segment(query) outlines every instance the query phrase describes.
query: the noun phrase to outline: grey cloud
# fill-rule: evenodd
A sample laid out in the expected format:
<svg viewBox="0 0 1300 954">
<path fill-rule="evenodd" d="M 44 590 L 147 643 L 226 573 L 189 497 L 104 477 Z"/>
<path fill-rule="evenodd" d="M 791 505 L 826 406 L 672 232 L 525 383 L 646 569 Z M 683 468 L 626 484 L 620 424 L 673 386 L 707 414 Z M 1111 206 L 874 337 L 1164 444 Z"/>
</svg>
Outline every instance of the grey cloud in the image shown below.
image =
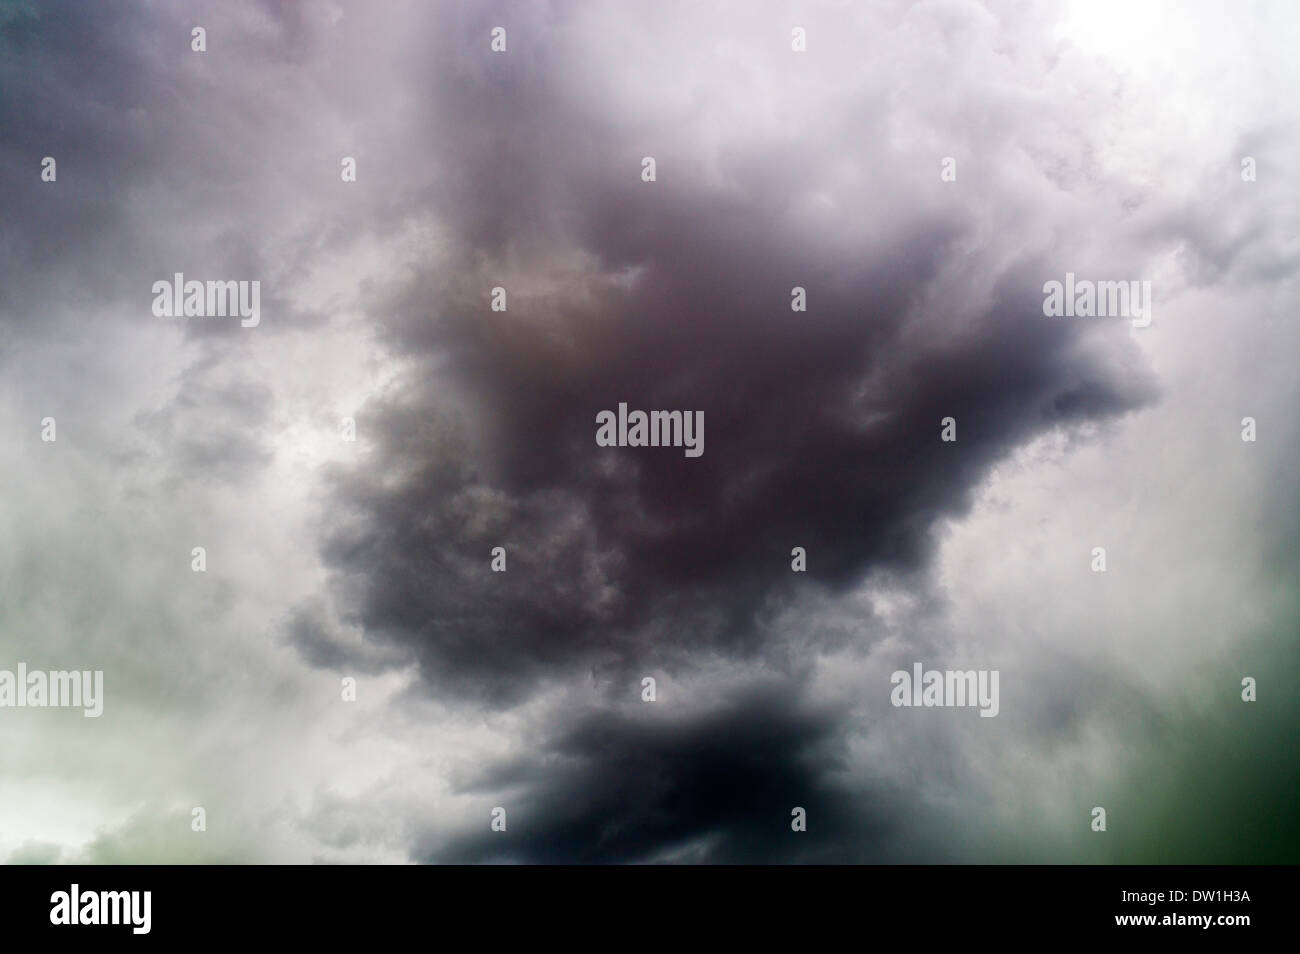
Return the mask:
<svg viewBox="0 0 1300 954">
<path fill-rule="evenodd" d="M 1041 282 L 1054 271 L 1043 256 L 995 266 L 1002 253 L 990 247 L 979 257 L 1000 271 L 988 307 L 944 314 L 920 307 L 980 225 L 962 209 L 906 215 L 917 186 L 890 167 L 900 159 L 879 145 L 857 157 L 873 180 L 844 188 L 846 199 L 871 188 L 881 233 L 853 228 L 820 241 L 787 214 L 797 195 L 832 187 L 825 179 L 841 159 L 835 139 L 793 153 L 787 143 L 746 142 L 746 160 L 727 187 L 691 182 L 668 161 L 663 184 L 638 180 L 638 143 L 617 122 L 563 96 L 558 53 L 513 65 L 510 97 L 478 75 L 442 74 L 429 122 L 471 131 L 448 139 L 430 213 L 462 241 L 376 305 L 374 315 L 413 369 L 396 389 L 363 409 L 375 447 L 364 466 L 334 475 L 338 505 L 350 518 L 328 534 L 324 552 L 337 577 L 341 616 L 380 641 L 406 648 L 438 692 L 516 700 L 543 672 L 612 667 L 614 672 L 716 650 L 746 656 L 762 650 L 754 615 L 789 601 L 803 582 L 788 571 L 791 546 L 809 549 L 809 580 L 842 590 L 876 566 L 916 569 L 926 561 L 936 518 L 963 512 L 969 490 L 1003 454 L 1045 430 L 1115 417 L 1154 400 L 1154 381 L 1130 347 L 1103 328 L 1043 319 Z M 656 450 L 604 450 L 594 446 L 594 415 L 624 400 L 632 407 L 702 409 L 708 450 L 698 460 Z M 507 314 L 487 311 L 487 292 L 496 283 L 513 289 Z M 499 575 L 487 569 L 492 547 L 506 546 L 510 570 Z M 959 443 L 939 442 L 940 419 L 959 417 Z M 809 313 L 790 312 L 790 288 L 809 287 Z M 685 144 L 666 130 L 665 152 L 691 163 Z M 883 116 L 854 116 L 857 125 L 884 125 Z M 448 438 L 456 430 L 475 433 L 472 442 Z"/>
</svg>

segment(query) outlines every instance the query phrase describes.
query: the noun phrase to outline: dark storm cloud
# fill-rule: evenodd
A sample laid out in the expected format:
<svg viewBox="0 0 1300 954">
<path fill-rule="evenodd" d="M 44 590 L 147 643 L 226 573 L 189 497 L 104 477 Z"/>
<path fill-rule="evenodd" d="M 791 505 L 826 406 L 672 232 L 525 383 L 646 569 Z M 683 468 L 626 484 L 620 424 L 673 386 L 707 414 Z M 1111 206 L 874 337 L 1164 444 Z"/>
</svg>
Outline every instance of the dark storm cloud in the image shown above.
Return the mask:
<svg viewBox="0 0 1300 954">
<path fill-rule="evenodd" d="M 430 692 L 505 707 L 563 679 L 593 674 L 608 693 L 631 693 L 645 672 L 689 673 L 706 660 L 757 661 L 781 672 L 792 634 L 772 623 L 806 588 L 843 592 L 874 568 L 913 572 L 926 566 L 937 519 L 961 513 L 991 464 L 1038 433 L 1118 416 L 1154 398 L 1151 376 L 1115 328 L 1044 321 L 1041 285 L 1056 264 L 1023 253 L 1001 269 L 986 306 L 947 312 L 923 305 L 980 226 L 962 205 L 936 209 L 911 178 L 907 160 L 876 141 L 886 108 L 868 96 L 848 99 L 870 111 L 816 119 L 814 142 L 779 135 L 724 151 L 727 181 L 712 179 L 688 134 L 636 128 L 612 106 L 605 115 L 563 81 L 569 51 L 556 36 L 496 65 L 473 48 L 487 21 L 447 32 L 431 57 L 428 143 L 438 172 L 413 201 L 450 237 L 440 260 L 380 297 L 371 311 L 409 372 L 357 415 L 367 457 L 337 472 L 323 553 L 334 574 L 335 611 L 377 646 L 413 657 Z M 506 849 L 476 833 L 416 851 L 425 860 L 654 860 L 674 856 L 706 861 L 882 860 L 902 806 L 898 793 L 839 792 L 832 781 L 845 713 L 801 708 L 807 677 L 797 669 L 682 722 L 629 718 L 614 707 L 558 725 L 531 754 L 507 760 L 477 780 L 475 791 L 509 792 L 520 835 Z M 597 448 L 595 415 L 623 401 L 632 408 L 703 410 L 706 452 L 695 460 L 674 449 Z M 316 605 L 290 628 L 308 658 L 340 664 L 343 651 Z M 788 812 L 800 803 L 825 827 L 792 845 Z M 871 170 L 852 185 L 829 184 L 845 155 Z M 839 205 L 818 223 L 802 215 L 813 197 L 829 190 Z M 657 156 L 660 181 L 647 185 L 637 176 L 642 153 Z M 511 296 L 506 314 L 488 311 L 488 290 L 502 284 Z M 809 313 L 790 312 L 791 286 L 808 288 Z M 940 419 L 958 418 L 958 444 L 940 442 Z M 791 547 L 808 549 L 808 574 L 790 572 Z M 494 546 L 507 548 L 508 572 L 490 572 Z"/>
<path fill-rule="evenodd" d="M 879 859 L 887 853 L 888 829 L 897 819 L 881 793 L 856 792 L 852 806 L 832 776 L 843 760 L 843 712 L 801 705 L 798 688 L 771 678 L 726 698 L 707 714 L 683 720 L 651 706 L 630 714 L 603 712 L 587 715 L 552 738 L 538 753 L 487 768 L 468 790 L 524 793 L 508 801 L 506 835 L 480 829 L 420 850 L 420 859 L 438 863 L 510 862 L 583 863 L 686 861 L 721 863 L 815 862 L 830 863 Z M 793 808 L 803 808 L 810 822 L 805 833 L 791 830 Z"/>
<path fill-rule="evenodd" d="M 366 629 L 411 645 L 443 691 L 507 688 L 537 676 L 536 667 L 621 656 L 629 665 L 710 647 L 755 652 L 754 615 L 769 604 L 781 605 L 802 581 L 788 569 L 791 546 L 809 550 L 809 578 L 837 588 L 853 583 L 874 564 L 914 568 L 929 552 L 929 528 L 940 514 L 960 512 L 971 486 L 1000 454 L 1043 429 L 1119 414 L 1147 396 L 1145 378 L 1122 380 L 1089 361 L 1070 334 L 1025 312 L 1037 289 L 1026 279 L 1010 279 L 974 337 L 907 348 L 872 342 L 900 320 L 898 310 L 874 316 L 869 302 L 888 302 L 906 290 L 877 274 L 843 298 L 823 292 L 816 317 L 789 316 L 779 286 L 766 289 L 779 325 L 741 296 L 729 308 L 709 287 L 719 276 L 646 262 L 645 290 L 607 303 L 608 316 L 549 310 L 545 321 L 506 328 L 489 318 L 468 314 L 452 345 L 488 437 L 472 457 L 435 424 L 442 412 L 438 399 L 415 388 L 394 402 L 361 415 L 379 443 L 368 464 L 339 478 L 342 501 L 361 516 L 331 538 L 327 553 L 358 597 L 358 614 Z M 641 408 L 703 409 L 707 451 L 694 461 L 668 449 L 604 449 L 594 446 L 595 414 L 622 401 Z M 494 546 L 507 547 L 509 572 L 491 574 L 487 557 Z M 958 444 L 939 441 L 940 419 L 958 417 Z M 898 282 L 910 280 L 905 263 L 897 262 Z M 709 236 L 695 252 L 709 255 Z"/>
<path fill-rule="evenodd" d="M 957 207 L 940 213 L 880 198 L 915 190 L 897 158 L 860 130 L 884 126 L 884 116 L 819 121 L 818 143 L 748 142 L 726 187 L 692 179 L 691 143 L 662 133 L 659 183 L 639 181 L 639 138 L 565 95 L 562 43 L 543 58 L 510 63 L 496 76 L 454 36 L 433 61 L 431 122 L 458 131 L 453 138 L 430 134 L 441 171 L 425 198 L 456 243 L 445 267 L 429 267 L 379 302 L 373 312 L 415 369 L 393 393 L 366 405 L 358 422 L 374 449 L 364 465 L 337 475 L 338 509 L 349 516 L 327 536 L 326 556 L 339 577 L 342 613 L 374 638 L 408 648 L 438 692 L 517 699 L 547 673 L 609 667 L 624 677 L 649 664 L 673 665 L 715 650 L 747 656 L 765 652 L 755 620 L 783 606 L 801 586 L 848 587 L 874 566 L 923 566 L 936 517 L 962 512 L 970 489 L 1000 455 L 1044 430 L 1118 415 L 1152 398 L 1151 381 L 1138 360 L 1119 375 L 1098 343 L 1111 329 L 1045 321 L 1040 311 L 1046 263 L 1022 260 L 1004 272 L 987 307 L 972 314 L 933 314 L 917 307 L 976 224 Z M 606 449 L 594 445 L 596 413 L 624 401 L 632 408 L 703 410 L 706 450 L 697 460 L 670 449 Z M 841 150 L 859 149 L 871 181 L 843 191 L 876 211 L 872 228 L 842 207 L 821 236 L 792 212 L 801 197 L 819 189 Z M 511 293 L 506 314 L 488 311 L 488 290 L 499 283 Z M 809 313 L 790 312 L 791 286 L 808 287 Z M 488 554 L 497 545 L 508 550 L 508 572 L 491 573 Z M 806 578 L 789 572 L 794 545 L 810 554 Z M 958 417 L 958 444 L 939 441 L 940 419 Z"/>
<path fill-rule="evenodd" d="M 1150 819 L 1126 859 L 1161 860 L 1164 813 L 1190 790 L 1212 792 L 1183 835 L 1193 858 L 1216 814 L 1241 814 L 1235 778 L 1265 763 L 1263 820 L 1282 819 L 1286 848 L 1268 848 L 1256 822 L 1228 825 L 1214 856 L 1234 861 L 1234 837 L 1268 859 L 1293 853 L 1283 732 L 1241 741 L 1256 710 L 1190 719 L 1125 667 L 1158 642 L 1126 628 L 1144 605 L 1166 632 L 1215 553 L 1231 554 L 1217 579 L 1249 576 L 1248 532 L 1189 547 L 1181 530 L 1211 508 L 1203 464 L 1243 450 L 1234 421 L 1258 413 L 1271 475 L 1293 473 L 1294 389 L 1266 388 L 1257 352 L 1225 384 L 1217 353 L 1179 355 L 1179 277 L 1156 289 L 1157 337 L 1136 345 L 1124 323 L 1045 320 L 1041 284 L 1069 270 L 1099 278 L 1165 277 L 1166 252 L 1191 285 L 1243 287 L 1287 279 L 1297 263 L 1284 167 L 1296 137 L 1243 100 L 1187 143 L 1167 102 L 1198 103 L 1179 80 L 1142 87 L 1057 37 L 1054 4 L 823 4 L 800 10 L 813 44 L 806 57 L 788 50 L 791 9 L 783 3 L 384 4 L 252 1 L 240 4 L 47 3 L 0 7 L 0 343 L 16 432 L 57 411 L 62 445 L 84 450 L 84 478 L 48 454 L 49 493 L 15 495 L 14 579 L 65 614 L 67 640 L 86 636 L 79 607 L 41 582 L 83 572 L 103 619 L 183 620 L 189 644 L 105 637 L 150 660 L 131 702 L 173 694 L 168 660 L 186 663 L 181 685 L 226 685 L 270 626 L 299 653 L 224 695 L 224 724 L 182 692 L 180 751 L 214 777 L 248 782 L 250 818 L 268 806 L 267 764 L 282 768 L 277 823 L 311 832 L 324 858 L 406 855 L 421 861 L 710 862 L 1089 859 L 1107 852 L 1079 822 L 1095 799 L 1115 799 L 1116 830 Z M 1123 542 L 1108 582 L 1137 608 L 1111 627 L 1088 589 L 1042 587 L 1035 563 L 1072 560 L 1079 524 L 1036 538 L 1013 523 L 1078 510 L 1081 526 L 1174 460 L 1190 489 L 1120 516 L 1169 542 L 1144 563 Z M 1101 425 L 1156 400 L 1147 348 L 1164 371 L 1201 373 L 1223 406 L 1156 408 L 1098 472 L 1057 482 L 1053 456 L 1006 468 L 1070 492 L 1023 490 L 982 492 L 989 470 L 1046 432 L 1105 433 Z M 914 659 L 1002 667 L 1002 716 L 988 721 L 889 708 L 887 671 Z M 197 858 L 185 818 L 153 806 L 75 849 L 35 837 L 15 844 L 17 860 Z M 260 278 L 263 324 L 165 323 L 150 314 L 153 281 Z M 594 416 L 625 401 L 634 409 L 703 411 L 705 451 L 597 448 Z M 156 585 L 197 539 L 243 572 L 201 590 Z M 120 473 L 124 499 L 162 510 L 153 535 L 124 516 L 121 537 L 84 538 Z M 310 849 L 239 822 L 201 856 L 219 860 Z M 1261 506 L 1257 533 L 1281 567 L 1294 557 L 1294 517 Z M 940 527 L 969 511 L 977 486 L 982 498 L 955 564 L 932 574 Z M 1215 700 L 1243 673 L 1283 671 L 1265 657 L 1222 660 Z M 1233 426 L 1192 453 L 1194 419 L 1222 414 Z M 1124 775 L 1124 764 L 1168 749 L 1172 769 Z M 356 706 L 338 699 L 337 674 L 369 676 Z M 295 807 L 317 759 L 325 780 L 305 814 Z M 1238 154 L 1256 155 L 1264 174 L 1243 193 Z M 1293 729 L 1294 706 L 1278 716 L 1264 681 L 1259 715 Z M 938 157 L 960 156 L 960 183 L 939 181 Z M 149 600 L 138 614 L 112 610 L 113 592 Z M 338 416 L 356 415 L 358 443 L 337 442 Z M 509 27 L 509 54 L 488 52 L 489 29 Z M 492 805 L 509 809 L 508 836 L 487 830 Z M 222 749 L 253 734 L 242 772 Z M 39 181 L 42 156 L 59 159 L 58 186 Z M 190 53 L 190 27 L 207 27 L 209 53 Z M 340 156 L 358 157 L 360 180 L 340 182 Z M 642 676 L 659 677 L 659 701 L 640 702 Z M 509 312 L 488 310 L 494 285 L 509 290 Z M 808 573 L 790 572 L 791 547 L 808 549 Z M 658 182 L 640 181 L 641 156 L 657 157 Z M 790 312 L 793 285 L 808 289 L 808 313 Z M 940 419 L 957 418 L 958 443 L 940 442 Z M 311 704 L 282 719 L 292 685 Z M 1225 634 L 1188 632 L 1187 654 Z M 789 830 L 794 805 L 808 809 L 808 832 Z M 316 498 L 319 460 L 340 460 Z M 507 548 L 508 573 L 490 572 L 495 546 Z M 1158 137 L 1176 159 L 1162 168 L 1150 146 Z M 73 515 L 62 537 L 49 525 L 60 507 Z M 86 562 L 55 560 L 60 539 Z"/>
</svg>

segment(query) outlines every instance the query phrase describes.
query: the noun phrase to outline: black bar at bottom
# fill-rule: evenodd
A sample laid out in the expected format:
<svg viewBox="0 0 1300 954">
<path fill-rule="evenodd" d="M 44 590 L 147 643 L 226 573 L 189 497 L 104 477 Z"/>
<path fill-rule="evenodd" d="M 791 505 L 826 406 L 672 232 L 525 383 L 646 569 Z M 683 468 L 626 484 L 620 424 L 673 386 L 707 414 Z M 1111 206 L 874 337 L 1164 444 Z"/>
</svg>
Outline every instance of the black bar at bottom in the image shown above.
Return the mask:
<svg viewBox="0 0 1300 954">
<path fill-rule="evenodd" d="M 637 942 L 671 944 L 707 937 L 765 944 L 827 942 L 846 935 L 864 942 L 900 935 L 921 942 L 944 939 L 984 940 L 1095 935 L 1213 939 L 1215 943 L 1286 935 L 1295 873 L 1294 867 L 1026 867 L 996 866 L 802 867 L 136 867 L 11 867 L 0 870 L 0 903 L 6 937 L 57 941 L 62 934 L 86 944 L 268 939 L 305 943 L 371 942 L 413 934 L 433 945 L 443 941 L 569 940 L 584 949 Z"/>
</svg>

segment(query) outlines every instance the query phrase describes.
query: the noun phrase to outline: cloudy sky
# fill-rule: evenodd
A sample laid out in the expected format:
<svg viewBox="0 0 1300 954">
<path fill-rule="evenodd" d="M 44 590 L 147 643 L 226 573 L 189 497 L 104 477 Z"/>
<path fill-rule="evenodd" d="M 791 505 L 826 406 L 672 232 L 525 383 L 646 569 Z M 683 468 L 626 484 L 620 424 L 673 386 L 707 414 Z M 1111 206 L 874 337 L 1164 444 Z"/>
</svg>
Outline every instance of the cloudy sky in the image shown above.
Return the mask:
<svg viewBox="0 0 1300 954">
<path fill-rule="evenodd" d="M 0 669 L 103 670 L 104 715 L 57 708 L 0 708 L 0 858 L 13 862 L 1300 862 L 1297 784 L 1300 480 L 1300 292 L 1299 12 L 1292 3 L 808 2 L 16 3 L 0 11 Z M 618 406 L 702 411 L 706 450 L 596 446 L 595 415 Z M 155 317 L 153 283 L 185 278 L 261 282 L 260 321 Z M 1079 278 L 1151 282 L 1152 321 L 1045 317 L 1043 285 Z M 925 669 L 999 671 L 1000 711 L 893 706 L 891 673 Z"/>
</svg>

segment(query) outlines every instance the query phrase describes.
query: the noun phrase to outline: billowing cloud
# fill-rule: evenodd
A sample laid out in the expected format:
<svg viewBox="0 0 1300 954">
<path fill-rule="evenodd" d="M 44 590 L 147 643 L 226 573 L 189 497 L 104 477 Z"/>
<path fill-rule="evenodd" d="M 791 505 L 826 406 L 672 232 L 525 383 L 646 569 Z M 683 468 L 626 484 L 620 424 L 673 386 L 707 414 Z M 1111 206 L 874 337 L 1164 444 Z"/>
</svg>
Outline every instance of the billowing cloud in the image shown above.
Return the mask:
<svg viewBox="0 0 1300 954">
<path fill-rule="evenodd" d="M 1255 729 L 1236 716 L 1241 677 L 1279 666 L 1294 645 L 1295 336 L 1297 202 L 1281 183 L 1295 126 L 1260 89 L 1296 71 L 1276 38 L 1295 15 L 1279 4 L 1232 16 L 1207 2 L 1202 26 L 1168 9 L 1168 48 L 1197 53 L 1173 66 L 1128 42 L 1122 14 L 1102 4 L 674 4 L 402 5 L 383 11 L 326 3 L 11 7 L 1 17 L 0 421 L 8 432 L 0 578 L 13 580 L 4 659 L 106 668 L 110 705 L 102 725 L 11 719 L 18 793 L 1 820 L 11 860 L 300 860 L 762 862 L 1162 860 L 1157 828 L 1195 778 L 1246 860 L 1272 856 L 1249 835 L 1279 815 L 1286 771 L 1265 768 L 1296 717 L 1262 682 Z M 888 676 L 914 664 L 1002 671 L 1000 714 L 893 708 Z M 151 286 L 175 275 L 262 283 L 262 323 L 153 317 Z M 1043 316 L 1044 283 L 1066 277 L 1152 282 L 1154 323 Z M 703 449 L 597 446 L 597 414 L 627 407 L 702 414 Z M 1205 786 L 1193 738 L 1234 761 L 1255 782 Z M 1105 802 L 1120 838 L 1089 841 L 1088 810 Z M 69 763 L 47 778 L 34 753 L 57 744 Z M 1178 860 L 1197 860 L 1194 832 L 1178 828 Z M 1245 47 L 1258 53 L 1240 79 L 1222 79 Z M 188 830 L 194 805 L 208 808 L 210 831 Z M 1258 442 L 1239 439 L 1243 416 L 1259 420 Z M 1107 573 L 1089 570 L 1093 547 L 1108 548 Z M 39 440 L 44 417 L 58 418 L 58 442 Z M 508 810 L 507 832 L 487 827 L 492 807 Z M 58 158 L 57 182 L 39 178 L 45 155 Z M 194 26 L 207 29 L 207 52 L 189 49 Z M 1233 861 L 1226 834 L 1205 857 Z"/>
</svg>

